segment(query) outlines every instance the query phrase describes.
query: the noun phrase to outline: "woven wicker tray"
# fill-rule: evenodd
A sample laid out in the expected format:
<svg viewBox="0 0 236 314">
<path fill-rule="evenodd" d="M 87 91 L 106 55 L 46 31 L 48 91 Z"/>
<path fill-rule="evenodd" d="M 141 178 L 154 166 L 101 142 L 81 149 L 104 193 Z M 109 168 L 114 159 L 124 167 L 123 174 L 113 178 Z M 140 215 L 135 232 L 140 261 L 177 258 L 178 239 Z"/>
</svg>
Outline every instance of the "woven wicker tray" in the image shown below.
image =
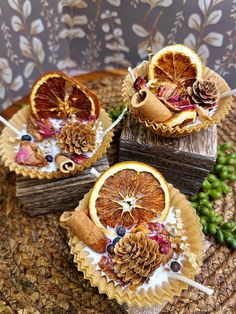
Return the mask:
<svg viewBox="0 0 236 314">
<path fill-rule="evenodd" d="M 63 314 L 122 313 L 126 312 L 114 301 L 109 300 L 105 295 L 99 294 L 98 290 L 90 286 L 89 282 L 83 278 L 83 274 L 77 271 L 69 251 L 66 234 L 59 226 L 58 221 L 60 214 L 51 214 L 32 218 L 27 216 L 18 205 L 15 199 L 15 175 L 0 165 L 0 296 L 0 313 L 39 314 Z M 181 297 L 175 298 L 173 304 L 167 304 L 161 312 L 165 314 L 188 313 L 219 313 L 231 314 L 235 313 L 236 254 L 225 247 L 220 247 L 211 240 L 212 245 L 208 251 L 203 265 L 201 274 L 196 277 L 198 281 L 215 288 L 215 294 L 210 297 L 194 289 L 190 288 L 182 293 Z M 116 77 L 112 76 L 87 83 L 88 86 L 94 88 L 108 109 L 122 102 L 120 91 L 123 77 Z M 215 209 L 226 218 L 236 218 L 234 213 L 236 193 L 236 183 L 231 186 L 231 191 L 224 199 L 215 202 Z M 219 143 L 230 139 L 236 143 L 235 131 L 236 110 L 234 109 L 224 122 L 224 129 L 219 128 L 218 133 Z M 112 163 L 117 160 L 117 137 L 109 151 L 109 158 Z"/>
</svg>

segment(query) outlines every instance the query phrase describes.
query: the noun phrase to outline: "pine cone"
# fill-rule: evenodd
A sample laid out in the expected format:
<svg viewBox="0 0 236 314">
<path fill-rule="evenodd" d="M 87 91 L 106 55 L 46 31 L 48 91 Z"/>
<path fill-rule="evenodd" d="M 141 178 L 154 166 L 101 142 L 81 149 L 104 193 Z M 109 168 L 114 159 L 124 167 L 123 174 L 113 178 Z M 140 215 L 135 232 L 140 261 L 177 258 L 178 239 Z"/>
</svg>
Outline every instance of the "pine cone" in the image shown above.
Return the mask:
<svg viewBox="0 0 236 314">
<path fill-rule="evenodd" d="M 166 256 L 159 252 L 159 246 L 157 242 L 149 238 L 141 232 L 137 233 L 130 233 L 126 235 L 115 245 L 114 252 L 115 254 L 112 260 L 114 264 L 114 268 L 117 275 L 124 283 L 129 284 L 131 289 L 134 289 L 145 282 L 160 265 L 162 262 L 166 261 Z"/>
<path fill-rule="evenodd" d="M 212 105 L 218 101 L 219 99 L 219 93 L 216 85 L 214 81 L 208 80 L 199 80 L 195 81 L 192 87 L 188 87 L 188 93 L 193 102 L 200 105 L 205 105 L 207 106 Z"/>
<path fill-rule="evenodd" d="M 61 133 L 58 137 L 58 144 L 62 150 L 66 153 L 74 153 L 79 155 L 84 153 L 85 152 L 91 151 L 95 148 L 96 142 L 96 131 L 92 129 L 90 124 L 89 124 L 72 123 L 67 125 L 62 128 Z"/>
</svg>

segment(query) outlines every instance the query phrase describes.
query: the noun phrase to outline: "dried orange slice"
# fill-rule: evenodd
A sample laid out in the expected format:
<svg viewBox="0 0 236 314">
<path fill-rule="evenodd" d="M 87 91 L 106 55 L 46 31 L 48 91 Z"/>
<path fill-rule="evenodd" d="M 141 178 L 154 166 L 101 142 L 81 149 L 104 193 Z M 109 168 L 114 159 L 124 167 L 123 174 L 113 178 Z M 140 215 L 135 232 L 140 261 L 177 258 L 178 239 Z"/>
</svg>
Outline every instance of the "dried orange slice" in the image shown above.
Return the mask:
<svg viewBox="0 0 236 314">
<path fill-rule="evenodd" d="M 89 201 L 89 210 L 91 218 L 97 226 L 101 228 L 107 234 L 111 233 L 108 227 L 114 227 L 121 225 L 129 229 L 144 222 L 150 221 L 157 217 L 160 220 L 164 220 L 169 212 L 170 200 L 168 185 L 163 176 L 155 169 L 147 164 L 131 161 L 119 163 L 111 167 L 100 176 L 94 186 L 90 194 Z"/>
<path fill-rule="evenodd" d="M 78 117 L 85 120 L 92 116 L 98 117 L 100 109 L 100 103 L 96 94 L 83 85 L 78 82 L 74 79 L 60 72 L 50 72 L 44 74 L 37 80 L 32 88 L 30 97 L 31 109 L 33 115 L 37 118 L 67 118 L 74 114 Z"/>
<path fill-rule="evenodd" d="M 149 66 L 149 79 L 156 80 L 156 84 L 165 83 L 173 83 L 177 86 L 187 87 L 192 85 L 195 80 L 203 78 L 204 67 L 202 62 L 199 56 L 194 51 L 187 47 L 183 45 L 176 45 L 168 46 L 162 49 L 153 56 L 151 62 Z"/>
</svg>

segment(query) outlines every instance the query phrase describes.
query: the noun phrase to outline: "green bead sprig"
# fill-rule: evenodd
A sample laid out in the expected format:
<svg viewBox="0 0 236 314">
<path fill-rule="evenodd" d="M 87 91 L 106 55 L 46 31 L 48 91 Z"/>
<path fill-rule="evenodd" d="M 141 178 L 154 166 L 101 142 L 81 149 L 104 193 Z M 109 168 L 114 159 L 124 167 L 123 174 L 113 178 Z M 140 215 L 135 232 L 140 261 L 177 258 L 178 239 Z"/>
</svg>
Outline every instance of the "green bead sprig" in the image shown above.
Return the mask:
<svg viewBox="0 0 236 314">
<path fill-rule="evenodd" d="M 219 199 L 230 192 L 229 182 L 236 181 L 235 169 L 236 157 L 236 153 L 228 153 L 232 148 L 232 142 L 226 142 L 223 144 L 218 146 L 217 151 L 217 158 L 216 163 L 211 171 L 203 182 L 199 193 L 188 197 L 200 218 L 200 221 L 203 227 L 203 231 L 205 235 L 210 235 L 215 236 L 216 242 L 222 245 L 226 245 L 236 251 L 236 222 L 232 220 L 225 222 L 223 216 L 217 214 L 213 207 L 212 203 L 215 199 Z"/>
<path fill-rule="evenodd" d="M 113 108 L 109 113 L 110 116 L 113 122 L 117 119 L 125 108 L 126 107 L 125 104 L 121 104 L 123 105 L 118 105 Z M 125 116 L 129 115 L 128 114 L 128 112 L 126 112 Z"/>
</svg>

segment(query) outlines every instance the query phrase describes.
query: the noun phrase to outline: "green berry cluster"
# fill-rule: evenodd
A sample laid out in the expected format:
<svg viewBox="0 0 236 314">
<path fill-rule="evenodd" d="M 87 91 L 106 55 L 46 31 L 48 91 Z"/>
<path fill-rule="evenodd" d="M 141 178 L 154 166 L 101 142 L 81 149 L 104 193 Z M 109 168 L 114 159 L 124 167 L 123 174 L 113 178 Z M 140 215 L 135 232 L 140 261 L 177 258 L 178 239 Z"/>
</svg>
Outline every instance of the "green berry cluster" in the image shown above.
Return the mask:
<svg viewBox="0 0 236 314">
<path fill-rule="evenodd" d="M 200 218 L 200 221 L 203 227 L 203 231 L 205 235 L 213 235 L 219 244 L 225 244 L 236 251 L 236 222 L 232 220 L 223 223 L 223 217 L 215 212 L 212 205 L 212 201 L 222 198 L 222 196 L 228 194 L 230 190 L 228 183 L 231 181 L 236 181 L 235 168 L 234 166 L 236 162 L 236 153 L 229 153 L 229 150 L 232 149 L 232 142 L 226 142 L 223 144 L 218 146 L 217 151 L 217 158 L 216 163 L 211 171 L 203 182 L 199 193 L 188 197 Z"/>
<path fill-rule="evenodd" d="M 126 107 L 125 104 L 121 104 L 123 105 L 118 105 L 113 108 L 109 113 L 110 116 L 113 122 L 117 119 L 125 108 Z M 129 115 L 128 114 L 128 112 L 126 112 L 125 116 Z"/>
</svg>

